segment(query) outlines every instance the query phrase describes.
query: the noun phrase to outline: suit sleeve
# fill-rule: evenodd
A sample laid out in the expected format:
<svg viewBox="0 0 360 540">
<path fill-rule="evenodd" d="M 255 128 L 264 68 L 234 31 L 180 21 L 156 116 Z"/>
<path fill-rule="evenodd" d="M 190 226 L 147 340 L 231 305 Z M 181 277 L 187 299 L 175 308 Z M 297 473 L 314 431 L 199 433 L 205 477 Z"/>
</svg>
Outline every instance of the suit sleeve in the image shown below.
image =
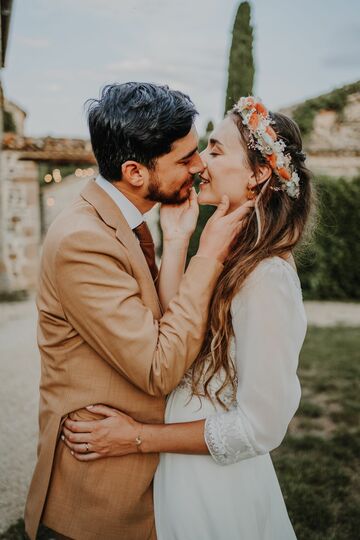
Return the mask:
<svg viewBox="0 0 360 540">
<path fill-rule="evenodd" d="M 56 287 L 66 318 L 91 347 L 116 370 L 150 395 L 166 395 L 176 386 L 199 352 L 204 335 L 209 305 L 214 287 L 223 267 L 219 262 L 203 257 L 193 257 L 179 287 L 179 292 L 170 303 L 166 312 L 160 320 L 155 320 L 151 311 L 142 301 L 138 282 L 125 269 L 125 264 L 117 254 L 106 250 L 103 239 L 82 231 L 64 239 L 56 255 Z"/>
</svg>

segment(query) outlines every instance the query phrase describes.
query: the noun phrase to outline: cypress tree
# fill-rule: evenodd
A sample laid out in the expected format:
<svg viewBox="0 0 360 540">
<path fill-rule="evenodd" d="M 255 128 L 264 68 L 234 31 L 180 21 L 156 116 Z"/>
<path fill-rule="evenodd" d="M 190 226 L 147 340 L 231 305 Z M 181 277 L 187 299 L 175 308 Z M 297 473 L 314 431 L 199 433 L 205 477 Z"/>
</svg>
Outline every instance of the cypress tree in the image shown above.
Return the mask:
<svg viewBox="0 0 360 540">
<path fill-rule="evenodd" d="M 225 105 L 225 114 L 241 96 L 245 96 L 253 93 L 254 70 L 253 51 L 253 29 L 250 23 L 251 11 L 249 2 L 245 1 L 240 4 L 235 19 L 232 35 L 232 42 L 229 56 L 228 77 L 228 82 Z"/>
<path fill-rule="evenodd" d="M 214 129 L 214 125 L 212 121 L 213 120 L 209 120 L 206 127 L 206 134 L 209 135 Z"/>
<path fill-rule="evenodd" d="M 206 148 L 208 141 L 209 136 L 210 134 L 214 129 L 214 125 L 212 121 L 213 120 L 209 120 L 207 124 L 205 133 L 199 140 L 199 150 L 200 152 Z"/>
</svg>

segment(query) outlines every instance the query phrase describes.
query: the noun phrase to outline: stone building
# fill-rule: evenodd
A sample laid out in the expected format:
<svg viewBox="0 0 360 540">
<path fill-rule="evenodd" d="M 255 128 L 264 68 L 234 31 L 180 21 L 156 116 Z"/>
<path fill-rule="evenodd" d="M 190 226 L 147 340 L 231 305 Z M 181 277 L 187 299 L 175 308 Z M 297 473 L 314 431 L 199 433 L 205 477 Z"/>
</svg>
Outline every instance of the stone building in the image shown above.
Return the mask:
<svg viewBox="0 0 360 540">
<path fill-rule="evenodd" d="M 360 175 L 360 81 L 358 81 L 288 108 L 281 109 L 281 111 L 295 118 L 299 124 L 304 136 L 304 146 L 307 153 L 309 168 L 317 175 L 327 175 L 335 178 L 343 176 L 349 178 Z"/>
<path fill-rule="evenodd" d="M 42 205 L 42 192 L 48 178 L 58 184 L 64 180 L 61 171 L 75 170 L 80 164 L 90 167 L 96 163 L 92 152 L 90 142 L 85 140 L 46 137 L 42 138 L 25 137 L 20 133 L 4 133 L 3 138 L 0 173 L 1 177 L 2 205 L 1 220 L 0 224 L 2 232 L 2 275 L 0 293 L 10 293 L 31 290 L 36 286 L 40 246 L 44 229 Z"/>
<path fill-rule="evenodd" d="M 0 0 L 0 73 L 5 64 L 6 53 L 9 33 L 10 22 L 12 10 L 12 0 Z M 0 225 L 0 293 L 7 285 L 6 272 L 3 260 L 3 231 Z M 4 98 L 1 79 L 0 75 L 0 169 L 1 167 L 1 142 L 3 135 L 4 109 Z M 2 195 L 2 178 L 0 172 L 0 221 L 2 221 L 2 217 L 4 206 Z"/>
<path fill-rule="evenodd" d="M 4 132 L 12 132 L 23 136 L 24 134 L 25 121 L 27 115 L 25 111 L 16 104 L 8 100 L 4 96 Z M 11 124 L 8 127 L 7 124 Z"/>
</svg>

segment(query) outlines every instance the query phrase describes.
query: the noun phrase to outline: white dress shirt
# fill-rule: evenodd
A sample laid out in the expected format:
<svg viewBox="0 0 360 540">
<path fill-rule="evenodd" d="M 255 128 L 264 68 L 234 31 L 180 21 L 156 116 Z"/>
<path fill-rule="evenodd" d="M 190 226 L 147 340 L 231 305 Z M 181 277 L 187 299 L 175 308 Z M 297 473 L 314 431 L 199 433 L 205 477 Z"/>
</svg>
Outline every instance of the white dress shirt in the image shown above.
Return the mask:
<svg viewBox="0 0 360 540">
<path fill-rule="evenodd" d="M 131 201 L 108 181 L 99 174 L 96 179 L 96 183 L 108 194 L 118 207 L 122 213 L 128 224 L 131 229 L 134 229 L 144 221 L 143 215 L 142 214 Z"/>
</svg>

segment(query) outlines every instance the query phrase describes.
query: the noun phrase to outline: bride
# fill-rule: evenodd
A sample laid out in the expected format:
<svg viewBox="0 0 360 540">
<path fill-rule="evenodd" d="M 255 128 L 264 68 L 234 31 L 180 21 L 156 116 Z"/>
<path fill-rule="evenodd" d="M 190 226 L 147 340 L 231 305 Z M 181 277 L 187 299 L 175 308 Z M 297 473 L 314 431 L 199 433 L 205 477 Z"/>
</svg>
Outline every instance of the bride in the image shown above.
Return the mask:
<svg viewBox="0 0 360 540">
<path fill-rule="evenodd" d="M 306 331 L 306 321 L 300 285 L 292 253 L 303 234 L 311 206 L 311 185 L 298 126 L 283 114 L 269 113 L 261 102 L 252 97 L 243 97 L 211 134 L 207 148 L 201 155 L 204 165 L 198 198 L 200 204 L 217 205 L 227 194 L 230 211 L 250 200 L 256 205 L 247 216 L 213 294 L 206 335 L 200 353 L 178 387 L 168 397 L 164 425 L 141 424 L 121 412 L 102 405 L 91 406 L 91 411 L 102 415 L 102 419 L 84 423 L 66 420 L 63 438 L 77 459 L 84 461 L 134 452 L 161 452 L 160 462 L 154 480 L 154 505 L 158 540 L 287 540 L 296 538 L 285 505 L 269 453 L 281 444 L 289 423 L 298 408 L 301 393 L 297 373 L 298 359 Z M 184 263 L 185 250 L 179 250 L 177 258 L 167 261 L 164 249 L 163 270 L 168 269 L 168 291 L 160 284 L 159 294 L 165 308 L 175 293 Z M 161 215 L 164 238 L 171 229 L 171 208 L 162 208 Z"/>
</svg>

